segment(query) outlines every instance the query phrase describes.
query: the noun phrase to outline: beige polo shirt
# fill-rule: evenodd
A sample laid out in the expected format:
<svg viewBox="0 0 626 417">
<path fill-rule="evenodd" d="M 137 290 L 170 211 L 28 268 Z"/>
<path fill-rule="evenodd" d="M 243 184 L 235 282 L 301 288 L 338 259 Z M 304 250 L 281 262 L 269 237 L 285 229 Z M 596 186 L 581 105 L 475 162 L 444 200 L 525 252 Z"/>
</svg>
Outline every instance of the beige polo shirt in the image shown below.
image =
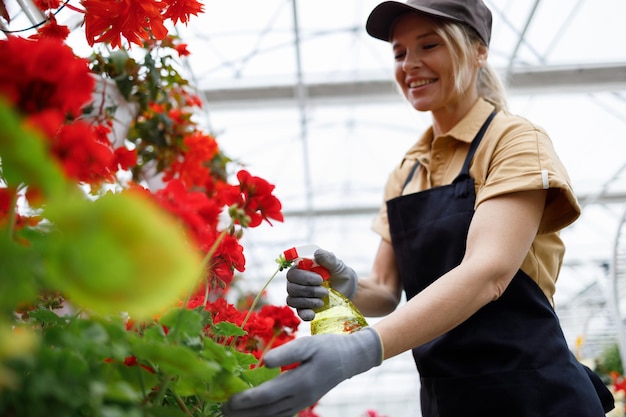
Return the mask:
<svg viewBox="0 0 626 417">
<path fill-rule="evenodd" d="M 571 187 L 567 172 L 554 150 L 551 140 L 543 130 L 522 117 L 501 111 L 495 116 L 477 150 L 470 166 L 470 176 L 475 179 L 476 195 L 476 207 L 488 199 L 512 192 L 542 189 L 548 190 L 548 197 L 538 233 L 521 267 L 524 272 L 536 281 L 551 303 L 565 248 L 558 234 L 559 230 L 573 222 L 580 214 L 580 208 Z M 461 170 L 471 142 L 495 107 L 481 98 L 457 125 L 446 134 L 433 138 L 432 127 L 427 130 L 416 144 L 408 150 L 400 164 L 390 173 L 384 192 L 384 202 L 396 197 L 451 183 Z M 374 219 L 372 227 L 383 239 L 390 241 L 386 204 L 382 205 L 379 215 Z M 409 183 L 402 189 L 413 167 L 418 160 L 419 166 Z"/>
</svg>

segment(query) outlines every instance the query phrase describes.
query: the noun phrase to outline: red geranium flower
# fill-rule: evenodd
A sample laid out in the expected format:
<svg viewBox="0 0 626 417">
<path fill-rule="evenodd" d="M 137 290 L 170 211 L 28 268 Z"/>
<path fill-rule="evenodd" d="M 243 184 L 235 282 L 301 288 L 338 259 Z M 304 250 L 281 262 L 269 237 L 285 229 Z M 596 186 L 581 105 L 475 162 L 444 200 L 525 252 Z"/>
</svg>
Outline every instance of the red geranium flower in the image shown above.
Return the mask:
<svg viewBox="0 0 626 417">
<path fill-rule="evenodd" d="M 165 38 L 168 33 L 163 21 L 161 10 L 162 3 L 158 0 L 80 0 L 85 10 L 85 28 L 87 41 L 91 47 L 96 42 L 110 43 L 112 47 L 122 47 L 122 36 L 130 42 L 141 46 L 143 40 L 148 39 L 151 33 L 158 40 Z"/>
<path fill-rule="evenodd" d="M 41 10 L 42 11 L 44 11 L 52 9 L 58 9 L 61 5 L 61 0 L 34 0 L 33 2 L 37 8 Z"/>
<path fill-rule="evenodd" d="M 245 257 L 243 253 L 243 249 L 236 237 L 229 234 L 225 234 L 212 257 L 209 272 L 208 281 L 212 290 L 223 291 L 227 291 L 234 277 L 234 271 L 237 270 L 242 273 L 245 269 Z M 215 233 L 215 239 L 202 246 L 203 251 L 207 252 L 214 243 L 217 236 Z"/>
<path fill-rule="evenodd" d="M 179 21 L 186 24 L 189 19 L 190 15 L 196 15 L 203 12 L 203 5 L 196 0 L 165 0 L 168 4 L 164 17 L 172 20 L 175 25 Z"/>
<path fill-rule="evenodd" d="M 215 241 L 215 233 L 221 208 L 211 199 L 206 194 L 199 192 L 189 191 L 180 180 L 171 180 L 166 183 L 166 187 L 156 192 L 154 195 L 159 204 L 164 208 L 182 221 L 199 246 L 204 247 L 205 245 L 208 247 Z"/>
<path fill-rule="evenodd" d="M 36 41 L 15 37 L 11 37 L 6 40 L 0 42 L 0 75 L 0 95 L 4 96 L 24 114 L 33 114 L 49 109 L 54 109 L 75 116 L 79 114 L 83 106 L 91 100 L 95 82 L 89 71 L 87 60 L 79 58 L 73 53 L 72 49 L 57 39 L 43 38 Z"/>
<path fill-rule="evenodd" d="M 62 41 L 66 40 L 70 32 L 69 28 L 64 25 L 58 25 L 54 14 L 48 14 L 48 22 L 42 26 L 37 29 L 37 34 L 30 36 L 30 39 L 35 39 L 50 38 L 57 39 Z"/>
<path fill-rule="evenodd" d="M 224 194 L 227 199 L 227 204 L 231 205 L 236 204 L 245 211 L 245 213 L 250 219 L 248 227 L 256 227 L 265 219 L 271 226 L 270 218 L 282 222 L 284 219 L 282 212 L 282 206 L 280 202 L 272 193 L 275 187 L 262 178 L 251 175 L 247 170 L 240 170 L 237 174 L 240 185 L 241 194 L 235 197 L 233 194 Z"/>
<path fill-rule="evenodd" d="M 46 110 L 27 116 L 25 120 L 25 124 L 27 127 L 31 127 L 37 130 L 49 140 L 56 135 L 64 121 L 64 114 L 56 109 L 46 109 Z"/>
<path fill-rule="evenodd" d="M 71 124 L 62 126 L 58 133 L 52 140 L 51 149 L 52 153 L 61 163 L 68 177 L 91 184 L 95 184 L 105 181 L 114 180 L 114 171 L 113 167 L 115 159 L 110 145 L 103 143 L 96 138 L 92 126 L 84 122 L 78 121 Z"/>
<path fill-rule="evenodd" d="M 180 44 L 176 45 L 174 49 L 177 51 L 179 57 L 187 56 L 191 54 L 190 53 L 187 48 L 188 45 L 185 43 Z"/>
<path fill-rule="evenodd" d="M 211 312 L 212 318 L 213 323 L 228 322 L 238 325 L 242 323 L 244 318 L 244 314 L 238 310 L 231 304 L 227 302 L 225 298 L 218 298 L 215 302 L 211 303 L 207 303 L 205 310 Z"/>
<path fill-rule="evenodd" d="M 188 106 L 193 106 L 197 107 L 202 108 L 203 104 L 202 101 L 199 96 L 195 95 L 187 95 L 185 99 L 185 104 Z"/>
<path fill-rule="evenodd" d="M 284 332 L 288 335 L 294 334 L 297 330 L 301 320 L 296 316 L 291 308 L 287 306 L 264 305 L 258 314 L 261 316 L 271 318 L 273 323 L 273 330 L 276 332 Z"/>
<path fill-rule="evenodd" d="M 189 187 L 199 187 L 206 188 L 206 182 L 211 180 L 209 165 L 219 151 L 217 141 L 210 135 L 195 131 L 194 133 L 184 138 L 184 143 L 185 149 L 178 160 L 173 161 L 170 167 L 165 174 L 164 181 L 176 177 Z"/>
<path fill-rule="evenodd" d="M 137 165 L 137 154 L 135 150 L 131 150 L 124 147 L 120 147 L 114 150 L 114 161 L 113 165 L 123 170 L 127 170 Z"/>
</svg>

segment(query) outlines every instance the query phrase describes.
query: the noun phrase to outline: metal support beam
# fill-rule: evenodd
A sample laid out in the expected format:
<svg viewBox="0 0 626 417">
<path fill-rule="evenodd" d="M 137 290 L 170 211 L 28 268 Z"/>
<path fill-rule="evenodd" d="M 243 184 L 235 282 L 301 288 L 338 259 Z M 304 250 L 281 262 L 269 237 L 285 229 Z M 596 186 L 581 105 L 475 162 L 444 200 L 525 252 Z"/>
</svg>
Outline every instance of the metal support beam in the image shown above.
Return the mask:
<svg viewBox="0 0 626 417">
<path fill-rule="evenodd" d="M 508 90 L 510 95 L 548 94 L 555 93 L 576 93 L 626 90 L 626 63 L 615 64 L 561 67 L 539 67 L 528 69 L 513 69 L 508 79 Z M 377 102 L 398 100 L 399 94 L 390 75 L 387 79 L 376 78 L 339 82 L 326 82 L 304 84 L 308 104 L 313 105 L 340 102 L 351 103 L 373 101 Z M 265 106 L 297 106 L 302 93 L 291 84 L 279 84 L 281 85 L 242 86 L 208 88 L 203 89 L 209 106 L 213 109 L 228 108 L 245 108 Z"/>
<path fill-rule="evenodd" d="M 287 210 L 283 212 L 285 217 L 304 217 L 312 215 L 318 217 L 325 216 L 336 217 L 366 215 L 375 215 L 379 210 L 381 206 L 363 206 L 359 207 L 337 207 L 321 209 L 307 210 Z M 600 204 L 621 204 L 626 203 L 626 193 L 621 192 L 619 193 L 607 193 L 600 195 L 592 195 L 583 194 L 577 195 L 578 201 L 584 201 L 593 198 L 593 204 L 597 205 Z"/>
</svg>

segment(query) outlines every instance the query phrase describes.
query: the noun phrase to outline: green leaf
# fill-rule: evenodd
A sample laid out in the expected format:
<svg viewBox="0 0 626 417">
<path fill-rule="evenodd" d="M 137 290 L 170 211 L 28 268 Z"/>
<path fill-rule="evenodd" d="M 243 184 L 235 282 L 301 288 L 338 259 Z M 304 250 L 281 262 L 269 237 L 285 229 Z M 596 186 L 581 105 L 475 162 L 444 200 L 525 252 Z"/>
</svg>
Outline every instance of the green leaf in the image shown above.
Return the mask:
<svg viewBox="0 0 626 417">
<path fill-rule="evenodd" d="M 158 321 L 169 329 L 168 337 L 174 335 L 178 338 L 185 337 L 185 336 L 196 337 L 202 333 L 204 326 L 201 314 L 195 311 L 184 308 L 174 308 L 163 315 Z"/>
<path fill-rule="evenodd" d="M 104 377 L 107 383 L 114 383 L 117 381 L 124 381 L 131 385 L 136 392 L 142 393 L 143 397 L 147 397 L 149 395 L 153 388 L 157 387 L 159 380 L 157 375 L 138 365 L 136 366 L 128 366 L 119 362 L 108 363 L 104 370 Z"/>
<path fill-rule="evenodd" d="M 178 394 L 184 397 L 188 397 L 198 395 L 205 395 L 208 390 L 208 383 L 207 381 L 195 378 L 180 378 L 173 383 L 173 390 Z"/>
<path fill-rule="evenodd" d="M 115 194 L 109 193 L 92 202 L 84 198 L 66 199 L 46 206 L 45 215 L 55 225 L 46 245 L 38 246 L 44 255 L 48 285 L 63 292 L 73 304 L 103 315 L 114 315 L 126 310 L 135 320 L 146 319 L 170 307 L 196 285 L 202 270 L 200 256 L 188 240 L 177 221 L 151 200 L 138 193 L 128 192 Z"/>
<path fill-rule="evenodd" d="M 108 60 L 112 66 L 115 73 L 121 73 L 125 72 L 129 61 L 131 59 L 127 51 L 123 49 L 116 49 L 118 50 L 111 51 Z"/>
<path fill-rule="evenodd" d="M 248 333 L 242 329 L 238 326 L 232 323 L 224 321 L 213 325 L 212 329 L 216 336 L 227 337 L 233 336 L 236 337 L 243 336 Z"/>
<path fill-rule="evenodd" d="M 50 156 L 43 139 L 33 131 L 24 129 L 20 119 L 7 104 L 4 100 L 0 99 L 0 158 L 2 162 L 2 173 L 7 183 L 16 186 L 22 184 L 28 184 L 38 187 L 48 198 L 63 198 L 66 191 L 67 183 L 61 169 Z"/>
<path fill-rule="evenodd" d="M 187 376 L 209 380 L 213 378 L 221 369 L 220 365 L 216 362 L 204 360 L 197 355 L 194 351 L 182 346 L 173 346 L 145 343 L 140 340 L 133 342 L 133 351 L 138 360 L 145 360 L 155 365 L 161 371 L 167 375 L 184 377 Z"/>
<path fill-rule="evenodd" d="M 143 330 L 143 334 L 142 338 L 147 342 L 156 343 L 163 343 L 166 339 L 166 335 L 164 330 L 161 325 L 157 323 L 150 326 Z"/>
<path fill-rule="evenodd" d="M 265 382 L 274 378 L 280 374 L 280 368 L 268 368 L 263 366 L 250 369 L 246 369 L 242 374 L 242 379 L 249 383 L 249 384 L 253 386 L 257 386 L 264 382 Z"/>
<path fill-rule="evenodd" d="M 0 228 L 0 310 L 5 311 L 15 311 L 20 302 L 35 302 L 37 291 L 37 286 L 34 275 L 31 268 L 24 267 L 30 265 L 38 265 L 38 260 L 37 253 L 30 249 L 20 245 L 10 240 L 8 230 Z"/>
<path fill-rule="evenodd" d="M 251 387 L 251 386 L 239 377 L 232 374 L 226 371 L 222 371 L 212 382 L 209 387 L 206 397 L 211 401 L 218 402 L 222 402 L 226 401 L 234 394 L 245 390 Z"/>
<path fill-rule="evenodd" d="M 129 382 L 121 380 L 109 382 L 106 386 L 106 398 L 113 401 L 117 402 L 121 402 L 132 403 L 140 401 L 142 397 L 141 393 L 134 388 Z"/>
<path fill-rule="evenodd" d="M 45 309 L 39 309 L 28 312 L 31 319 L 35 319 L 45 327 L 53 326 L 57 326 L 66 327 L 68 323 L 67 319 L 58 315 L 52 311 Z"/>
<path fill-rule="evenodd" d="M 238 360 L 238 356 L 231 350 L 209 338 L 205 338 L 205 347 L 202 353 L 204 358 L 214 361 L 220 364 L 222 368 L 230 372 L 235 372 L 239 373 L 241 367 Z"/>
<path fill-rule="evenodd" d="M 117 87 L 124 99 L 128 101 L 132 92 L 134 86 L 134 82 L 131 78 L 130 79 L 126 73 L 121 75 L 114 78 Z"/>
<path fill-rule="evenodd" d="M 82 327 L 82 338 L 85 338 L 94 344 L 99 345 L 107 344 L 109 341 L 109 334 L 101 323 L 88 321 L 78 321 L 85 325 L 80 327 Z"/>
<path fill-rule="evenodd" d="M 238 351 L 234 351 L 233 354 L 234 354 L 239 365 L 244 369 L 249 369 L 251 365 L 252 366 L 257 364 L 258 362 L 257 358 L 253 355 L 249 353 L 240 352 Z"/>
</svg>

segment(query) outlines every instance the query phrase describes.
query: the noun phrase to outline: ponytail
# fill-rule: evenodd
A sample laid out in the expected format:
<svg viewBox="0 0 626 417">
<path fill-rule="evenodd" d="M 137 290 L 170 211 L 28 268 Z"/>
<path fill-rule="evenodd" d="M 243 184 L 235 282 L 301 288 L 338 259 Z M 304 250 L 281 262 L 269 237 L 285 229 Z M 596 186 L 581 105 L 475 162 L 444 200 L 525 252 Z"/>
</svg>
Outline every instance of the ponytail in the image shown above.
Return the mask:
<svg viewBox="0 0 626 417">
<path fill-rule="evenodd" d="M 500 77 L 493 67 L 487 62 L 479 71 L 478 75 L 477 86 L 479 95 L 494 105 L 497 111 L 504 110 L 508 110 L 508 107 L 505 87 Z"/>
<path fill-rule="evenodd" d="M 449 22 L 445 22 L 438 26 L 437 31 L 440 36 L 444 39 L 449 46 L 453 61 L 453 69 L 456 78 L 455 82 L 457 90 L 461 93 L 471 75 L 469 63 L 474 59 L 471 52 L 474 48 L 476 42 L 482 42 L 475 31 L 468 26 Z M 477 84 L 478 94 L 483 98 L 494 105 L 497 111 L 509 109 L 508 107 L 504 85 L 499 76 L 490 64 L 486 63 L 478 72 Z"/>
</svg>

